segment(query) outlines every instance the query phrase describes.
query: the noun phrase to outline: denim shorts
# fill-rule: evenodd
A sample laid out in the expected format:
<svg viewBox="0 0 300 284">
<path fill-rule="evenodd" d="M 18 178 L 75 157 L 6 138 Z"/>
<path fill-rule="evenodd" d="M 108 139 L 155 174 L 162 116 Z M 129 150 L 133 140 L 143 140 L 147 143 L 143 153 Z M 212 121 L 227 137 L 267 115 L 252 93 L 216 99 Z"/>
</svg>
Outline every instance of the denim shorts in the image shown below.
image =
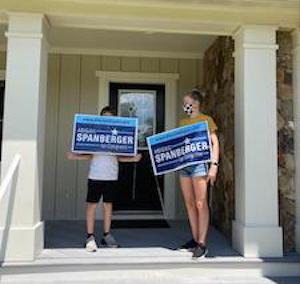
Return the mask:
<svg viewBox="0 0 300 284">
<path fill-rule="evenodd" d="M 179 175 L 185 177 L 195 177 L 206 176 L 208 173 L 208 164 L 206 163 L 200 163 L 202 164 L 198 164 L 190 166 L 184 168 L 179 171 Z"/>
</svg>

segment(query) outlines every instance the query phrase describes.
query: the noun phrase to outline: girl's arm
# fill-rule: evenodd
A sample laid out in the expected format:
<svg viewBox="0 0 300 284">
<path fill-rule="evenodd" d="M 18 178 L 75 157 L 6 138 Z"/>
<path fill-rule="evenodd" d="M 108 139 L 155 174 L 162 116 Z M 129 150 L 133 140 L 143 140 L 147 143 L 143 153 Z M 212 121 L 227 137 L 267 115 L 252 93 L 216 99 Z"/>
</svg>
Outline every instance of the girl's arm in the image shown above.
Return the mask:
<svg viewBox="0 0 300 284">
<path fill-rule="evenodd" d="M 122 156 L 118 156 L 118 161 L 121 162 L 139 162 L 141 160 L 142 156 L 141 154 L 137 154 L 136 156 L 132 157 Z"/>
<path fill-rule="evenodd" d="M 207 182 L 210 182 L 212 186 L 213 185 L 216 179 L 218 170 L 218 165 L 214 165 L 213 163 L 215 162 L 218 163 L 219 161 L 219 141 L 216 132 L 214 132 L 211 134 L 212 150 L 212 161 L 208 174 L 207 178 Z"/>
<path fill-rule="evenodd" d="M 93 157 L 92 156 L 91 154 L 79 154 L 71 152 L 67 152 L 66 155 L 66 157 L 70 160 L 89 160 Z"/>
</svg>

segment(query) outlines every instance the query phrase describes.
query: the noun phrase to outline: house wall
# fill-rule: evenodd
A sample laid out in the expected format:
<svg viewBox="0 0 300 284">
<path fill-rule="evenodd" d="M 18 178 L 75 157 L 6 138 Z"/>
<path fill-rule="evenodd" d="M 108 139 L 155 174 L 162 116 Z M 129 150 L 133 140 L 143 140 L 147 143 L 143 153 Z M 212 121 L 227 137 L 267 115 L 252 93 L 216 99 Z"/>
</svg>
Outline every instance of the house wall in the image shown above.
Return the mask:
<svg viewBox="0 0 300 284">
<path fill-rule="evenodd" d="M 201 77 L 202 67 L 202 61 L 194 59 L 141 58 L 106 56 L 50 54 L 49 60 L 47 110 L 46 117 L 46 136 L 43 203 L 43 218 L 47 220 L 64 219 L 85 219 L 85 212 L 86 180 L 88 169 L 88 161 L 68 161 L 65 157 L 65 153 L 70 150 L 73 115 L 77 112 L 96 114 L 98 99 L 98 79 L 95 74 L 97 70 L 110 71 L 165 73 L 179 73 L 178 94 L 174 94 L 174 100 L 180 101 L 183 93 L 198 84 Z M 177 218 L 183 218 L 185 214 L 179 191 L 177 191 L 176 202 Z M 181 103 L 177 103 L 177 107 L 178 119 L 182 118 Z"/>
<path fill-rule="evenodd" d="M 0 50 L 0 70 L 5 70 L 6 64 L 6 54 L 5 52 L 1 52 Z"/>
</svg>

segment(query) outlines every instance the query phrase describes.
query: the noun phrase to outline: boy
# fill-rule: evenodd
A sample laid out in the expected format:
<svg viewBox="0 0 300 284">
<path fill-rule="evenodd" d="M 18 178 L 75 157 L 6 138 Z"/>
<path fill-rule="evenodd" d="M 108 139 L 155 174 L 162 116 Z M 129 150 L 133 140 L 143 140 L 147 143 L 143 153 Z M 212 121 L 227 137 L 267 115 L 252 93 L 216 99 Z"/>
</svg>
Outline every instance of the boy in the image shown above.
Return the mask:
<svg viewBox="0 0 300 284">
<path fill-rule="evenodd" d="M 139 154 L 134 157 L 120 157 L 112 155 L 98 154 L 79 154 L 68 152 L 66 157 L 71 160 L 90 160 L 90 165 L 88 179 L 88 191 L 86 200 L 87 204 L 86 211 L 86 221 L 87 237 L 85 247 L 88 252 L 95 252 L 98 248 L 95 237 L 95 220 L 97 204 L 103 196 L 103 221 L 104 233 L 101 242 L 101 246 L 112 248 L 120 247 L 110 231 L 111 227 L 112 211 L 113 203 L 116 197 L 117 192 L 116 185 L 118 178 L 118 162 L 138 162 L 141 158 L 141 154 Z M 113 110 L 107 106 L 101 110 L 100 115 L 106 116 L 110 116 L 114 115 Z"/>
</svg>

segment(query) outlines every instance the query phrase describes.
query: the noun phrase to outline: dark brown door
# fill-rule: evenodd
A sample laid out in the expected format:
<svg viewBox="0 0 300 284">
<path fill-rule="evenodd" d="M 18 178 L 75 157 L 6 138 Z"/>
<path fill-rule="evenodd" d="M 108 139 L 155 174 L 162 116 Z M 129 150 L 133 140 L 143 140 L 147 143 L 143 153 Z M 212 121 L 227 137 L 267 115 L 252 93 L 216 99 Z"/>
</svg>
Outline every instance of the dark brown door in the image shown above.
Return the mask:
<svg viewBox="0 0 300 284">
<path fill-rule="evenodd" d="M 165 109 L 165 89 L 164 85 L 115 83 L 110 83 L 110 104 L 117 112 L 117 116 L 138 117 L 139 121 L 139 146 L 138 150 L 143 156 L 142 160 L 137 164 L 131 163 L 120 163 L 119 182 L 119 197 L 114 206 L 115 210 L 152 210 L 157 211 L 162 210 L 158 192 L 159 189 L 163 195 L 163 177 L 154 177 L 146 142 L 146 137 L 156 133 L 164 131 L 165 117 L 164 111 Z"/>
</svg>

